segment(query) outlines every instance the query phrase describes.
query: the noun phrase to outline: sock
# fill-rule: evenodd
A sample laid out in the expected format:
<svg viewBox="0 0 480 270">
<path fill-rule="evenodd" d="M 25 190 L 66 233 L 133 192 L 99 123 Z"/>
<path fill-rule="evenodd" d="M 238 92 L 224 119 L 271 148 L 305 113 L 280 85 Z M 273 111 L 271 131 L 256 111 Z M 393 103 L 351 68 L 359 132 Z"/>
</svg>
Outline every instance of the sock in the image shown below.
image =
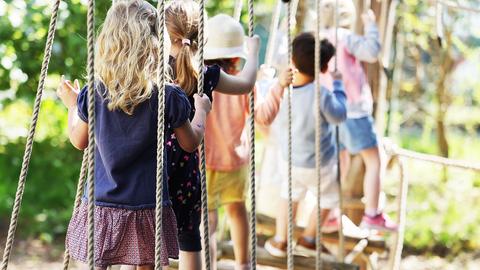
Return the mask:
<svg viewBox="0 0 480 270">
<path fill-rule="evenodd" d="M 236 263 L 235 266 L 235 270 L 248 270 L 252 269 L 250 267 L 250 263 L 242 264 L 240 264 Z"/>
<path fill-rule="evenodd" d="M 281 243 L 285 242 L 285 240 L 281 237 L 276 235 L 274 238 L 275 241 Z"/>
<path fill-rule="evenodd" d="M 304 240 L 311 244 L 315 244 L 316 240 L 315 237 L 306 236 L 302 236 Z"/>
<path fill-rule="evenodd" d="M 367 215 L 367 216 L 372 218 L 376 217 L 379 213 L 378 213 L 377 209 L 371 208 L 366 208 L 365 211 L 365 215 Z"/>
</svg>

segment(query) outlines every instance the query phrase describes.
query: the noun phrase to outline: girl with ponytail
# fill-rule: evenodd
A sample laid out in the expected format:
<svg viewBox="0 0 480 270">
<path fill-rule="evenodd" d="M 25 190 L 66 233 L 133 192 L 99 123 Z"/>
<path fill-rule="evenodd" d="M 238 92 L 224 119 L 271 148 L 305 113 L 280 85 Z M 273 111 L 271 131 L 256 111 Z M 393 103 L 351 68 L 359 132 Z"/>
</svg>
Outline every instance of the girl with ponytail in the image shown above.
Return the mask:
<svg viewBox="0 0 480 270">
<path fill-rule="evenodd" d="M 244 57 L 246 61 L 243 69 L 234 75 L 226 74 L 219 65 L 206 66 L 204 70 L 198 70 L 198 50 L 200 45 L 198 41 L 200 15 L 201 10 L 196 2 L 191 0 L 184 1 L 173 1 L 166 7 L 166 26 L 172 41 L 172 47 L 170 57 L 170 63 L 173 81 L 183 89 L 192 103 L 192 95 L 198 91 L 197 86 L 200 71 L 204 73 L 204 84 L 203 93 L 209 97 L 212 101 L 213 91 L 230 95 L 241 95 L 249 93 L 255 86 L 258 61 L 259 40 L 257 36 L 245 39 L 248 51 Z M 197 151 L 192 152 L 182 151 L 174 135 L 166 141 L 167 152 L 171 162 L 169 168 L 169 177 L 170 197 L 173 203 L 173 208 L 177 218 L 180 253 L 179 269 L 185 269 L 192 270 L 201 269 L 201 241 L 200 232 L 201 210 L 199 156 Z M 225 35 L 213 39 L 208 39 L 208 45 L 215 45 L 216 40 L 225 39 Z M 243 52 L 244 35 L 238 35 L 239 43 Z M 226 50 L 221 52 L 226 58 L 230 58 L 231 51 Z M 219 35 L 219 33 L 211 33 L 211 35 Z M 205 59 L 209 59 L 206 51 Z M 239 48 L 234 48 L 235 53 Z"/>
</svg>

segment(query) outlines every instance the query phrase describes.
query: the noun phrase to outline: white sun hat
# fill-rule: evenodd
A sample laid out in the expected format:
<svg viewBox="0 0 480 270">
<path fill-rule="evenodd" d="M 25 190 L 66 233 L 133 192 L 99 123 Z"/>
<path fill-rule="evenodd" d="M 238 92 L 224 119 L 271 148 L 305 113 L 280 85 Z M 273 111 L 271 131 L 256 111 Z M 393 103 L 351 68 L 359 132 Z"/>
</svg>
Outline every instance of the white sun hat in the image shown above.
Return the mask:
<svg viewBox="0 0 480 270">
<path fill-rule="evenodd" d="M 233 58 L 246 58 L 246 50 L 244 42 L 244 38 L 245 36 L 243 27 L 237 20 L 225 14 L 218 14 L 208 20 L 206 29 L 207 39 L 204 52 L 204 59 L 207 60 Z"/>
</svg>

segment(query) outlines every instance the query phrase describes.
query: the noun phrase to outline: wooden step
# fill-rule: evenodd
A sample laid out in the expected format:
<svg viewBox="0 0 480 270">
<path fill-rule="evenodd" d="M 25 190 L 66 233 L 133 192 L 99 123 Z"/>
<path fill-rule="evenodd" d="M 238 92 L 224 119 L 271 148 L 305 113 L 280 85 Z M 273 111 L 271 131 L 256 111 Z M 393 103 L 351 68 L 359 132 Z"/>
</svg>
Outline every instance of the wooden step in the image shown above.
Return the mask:
<svg viewBox="0 0 480 270">
<path fill-rule="evenodd" d="M 283 269 L 287 268 L 287 258 L 280 258 L 272 256 L 262 247 L 257 247 L 257 264 L 262 265 L 277 267 Z M 323 270 L 359 270 L 359 266 L 351 264 L 340 263 L 325 259 L 322 260 Z M 315 258 L 309 257 L 294 256 L 295 270 L 310 270 L 315 269 Z M 233 245 L 228 242 L 221 242 L 217 245 L 219 253 L 220 259 L 234 259 Z"/>
<path fill-rule="evenodd" d="M 258 213 L 257 218 L 257 234 L 262 234 L 268 236 L 274 235 L 275 231 L 275 220 L 272 218 Z M 389 250 L 383 238 L 376 238 L 374 239 L 368 239 L 368 244 L 364 251 L 365 253 L 369 254 L 377 252 L 378 253 L 382 253 Z M 322 234 L 322 241 L 326 243 L 333 244 L 338 244 L 338 233 L 333 233 L 331 234 Z M 357 243 L 361 240 L 361 238 L 345 237 L 345 249 L 349 251 L 353 249 Z M 295 226 L 294 233 L 294 238 L 296 239 L 301 236 L 302 231 L 303 233 L 303 228 L 299 226 Z"/>
</svg>

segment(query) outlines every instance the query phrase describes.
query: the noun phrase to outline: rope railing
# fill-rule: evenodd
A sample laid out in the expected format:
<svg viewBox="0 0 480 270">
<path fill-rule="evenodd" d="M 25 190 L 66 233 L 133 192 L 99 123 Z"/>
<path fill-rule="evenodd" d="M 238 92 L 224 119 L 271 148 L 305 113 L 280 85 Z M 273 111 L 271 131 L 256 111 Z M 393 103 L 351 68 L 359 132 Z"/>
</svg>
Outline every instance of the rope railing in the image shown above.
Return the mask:
<svg viewBox="0 0 480 270">
<path fill-rule="evenodd" d="M 468 161 L 462 160 L 457 160 L 430 154 L 421 153 L 399 147 L 392 143 L 384 143 L 384 147 L 387 153 L 388 154 L 394 156 L 399 156 L 411 159 L 427 162 L 444 166 L 450 167 L 454 167 L 462 169 L 475 171 L 480 173 L 480 164 Z"/>
<path fill-rule="evenodd" d="M 464 11 L 476 13 L 480 13 L 480 8 L 476 8 L 467 6 L 461 5 L 458 3 L 453 2 L 448 0 L 438 0 L 440 3 L 451 9 L 455 9 Z"/>
</svg>

